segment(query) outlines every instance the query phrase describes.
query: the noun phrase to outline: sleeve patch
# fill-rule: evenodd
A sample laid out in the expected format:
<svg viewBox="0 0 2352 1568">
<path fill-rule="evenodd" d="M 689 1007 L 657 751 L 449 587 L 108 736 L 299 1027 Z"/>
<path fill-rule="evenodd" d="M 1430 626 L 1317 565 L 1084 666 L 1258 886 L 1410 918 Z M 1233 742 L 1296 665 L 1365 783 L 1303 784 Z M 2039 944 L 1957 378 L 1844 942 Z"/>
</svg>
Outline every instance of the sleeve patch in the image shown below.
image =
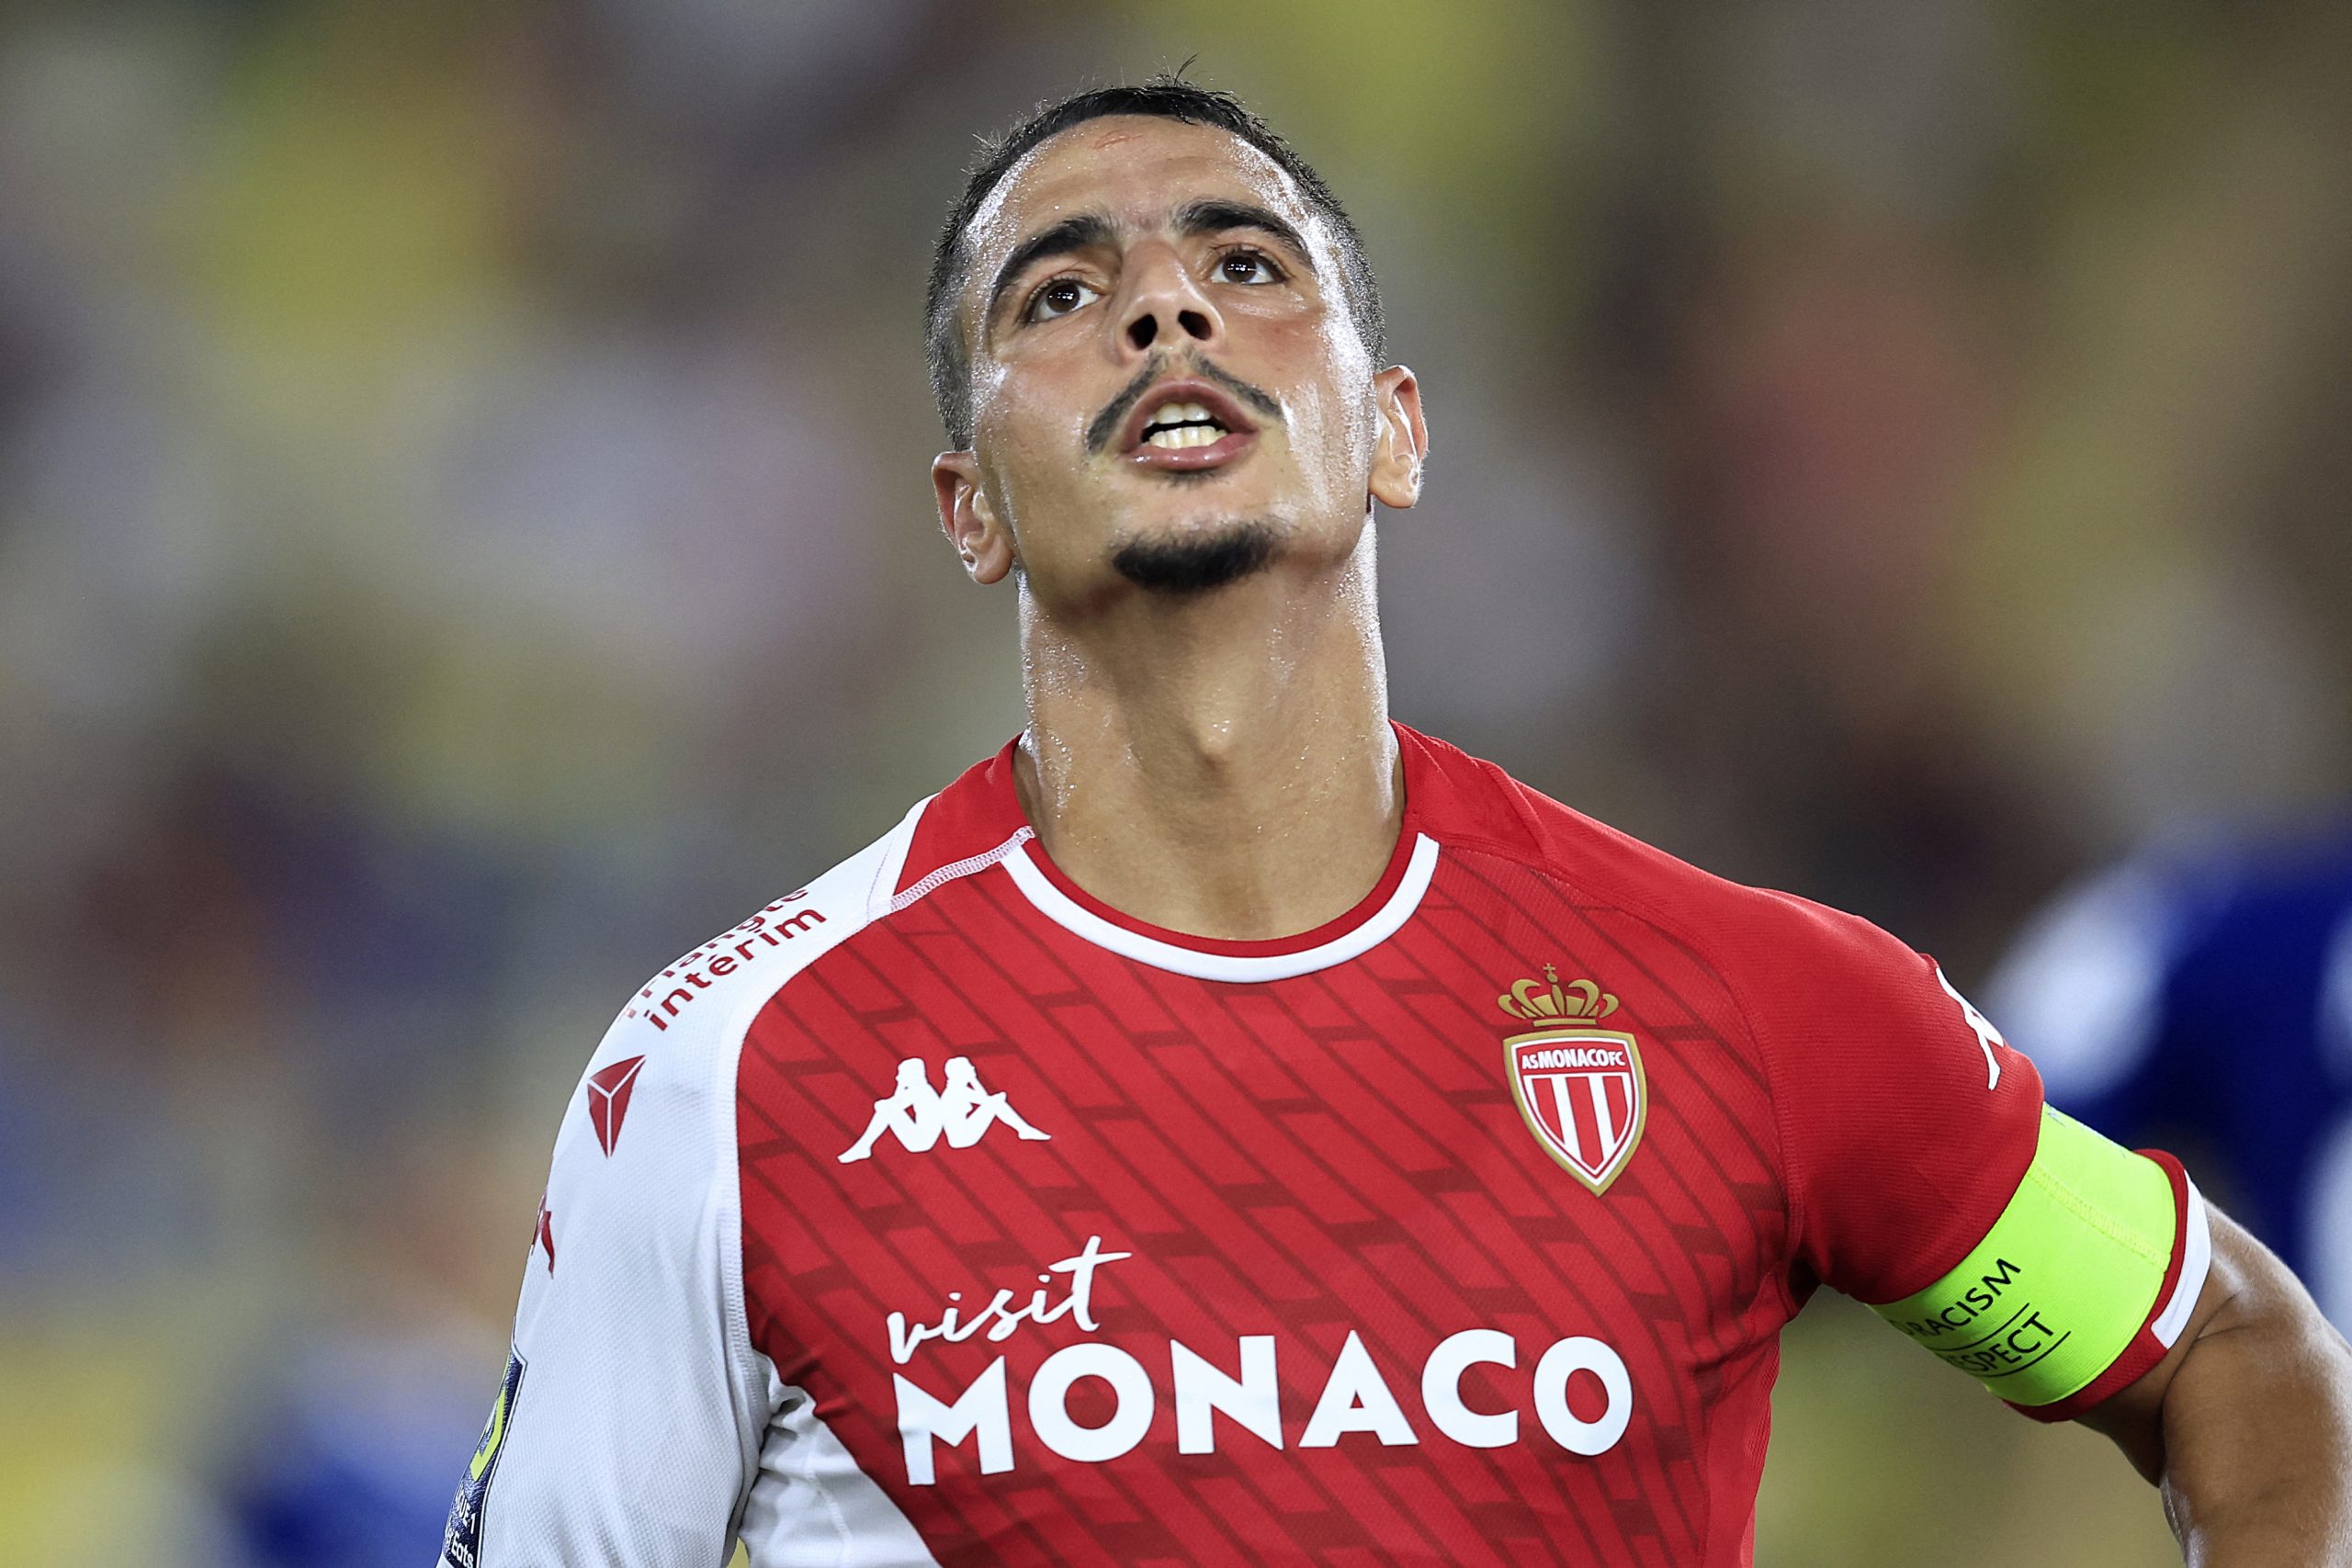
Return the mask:
<svg viewBox="0 0 2352 1568">
<path fill-rule="evenodd" d="M 442 1560 L 453 1568 L 478 1568 L 488 1492 L 514 1418 L 526 1364 L 518 1349 L 513 1349 L 488 1422 L 458 1488 L 446 1529 Z"/>
<path fill-rule="evenodd" d="M 2044 1110 L 2035 1156 L 2010 1203 L 1980 1244 L 1955 1268 L 1923 1292 L 1871 1309 L 1917 1342 L 2013 1404 L 2029 1407 L 2054 1404 L 2084 1390 L 2117 1364 L 2148 1324 L 2170 1273 L 2181 1230 L 2173 1181 L 2163 1165 L 2122 1148 L 2055 1110 Z"/>
</svg>

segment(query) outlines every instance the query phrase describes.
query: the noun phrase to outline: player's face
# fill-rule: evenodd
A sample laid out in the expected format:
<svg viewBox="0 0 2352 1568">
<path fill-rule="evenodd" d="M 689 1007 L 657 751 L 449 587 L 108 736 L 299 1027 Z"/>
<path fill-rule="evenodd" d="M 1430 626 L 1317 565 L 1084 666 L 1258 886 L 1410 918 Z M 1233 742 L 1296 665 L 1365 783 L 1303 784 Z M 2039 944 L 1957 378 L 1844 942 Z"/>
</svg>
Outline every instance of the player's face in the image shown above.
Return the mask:
<svg viewBox="0 0 2352 1568">
<path fill-rule="evenodd" d="M 1090 120 L 1040 145 L 1012 171 L 971 224 L 963 323 L 972 361 L 974 450 L 943 455 L 934 468 L 944 522 L 977 578 L 991 581 L 1018 563 L 1032 592 L 1046 603 L 1081 608 L 1124 579 L 1148 586 L 1212 585 L 1254 567 L 1337 561 L 1356 548 L 1373 497 L 1400 507 L 1413 503 L 1424 439 L 1410 372 L 1375 369 L 1349 314 L 1331 233 L 1273 161 L 1226 131 L 1152 117 Z"/>
</svg>

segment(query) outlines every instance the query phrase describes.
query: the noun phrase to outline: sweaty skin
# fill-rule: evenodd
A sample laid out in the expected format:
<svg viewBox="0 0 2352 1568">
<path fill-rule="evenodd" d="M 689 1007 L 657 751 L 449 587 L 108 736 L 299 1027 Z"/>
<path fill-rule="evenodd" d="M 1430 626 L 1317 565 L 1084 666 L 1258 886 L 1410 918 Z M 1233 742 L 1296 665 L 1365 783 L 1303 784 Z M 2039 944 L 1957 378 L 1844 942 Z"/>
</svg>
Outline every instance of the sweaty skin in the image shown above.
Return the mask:
<svg viewBox="0 0 2352 1568">
<path fill-rule="evenodd" d="M 1349 318 L 1331 239 L 1274 163 L 1221 130 L 1152 118 L 1109 117 L 1050 138 L 1018 164 L 973 220 L 961 325 L 969 348 L 976 441 L 933 465 L 942 525 L 976 581 L 1016 578 L 1029 728 L 1017 770 L 1023 807 L 1052 858 L 1087 891 L 1136 917 L 1195 935 L 1251 940 L 1302 932 L 1342 914 L 1374 886 L 1396 844 L 1403 806 L 1376 615 L 1371 504 L 1414 505 L 1429 446 L 1415 378 L 1400 366 L 1377 370 Z M 2241 1228 L 2214 1213 L 2211 1270 L 2189 1325 L 2164 1363 L 2085 1416 L 2156 1483 L 2191 1564 L 2232 1568 L 2352 1563 L 2352 1355 L 2289 1272 Z M 1139 375 L 1208 377 L 1211 369 L 1272 396 L 1279 416 L 1245 410 L 1258 430 L 1231 461 L 1193 473 L 1137 462 L 1120 437 L 1091 448 L 1088 429 Z M 1220 587 L 1173 594 L 1139 586 L 1114 564 L 1123 546 L 1175 544 L 1270 526 L 1274 541 L 1262 567 Z M 1001 268 L 1023 243 L 1074 218 L 1089 220 L 1086 243 L 1022 268 L 990 304 Z M 1198 232 L 1184 218 L 1204 202 L 1264 209 L 1297 233 L 1301 245 L 1249 224 Z"/>
<path fill-rule="evenodd" d="M 974 260 L 962 310 L 972 349 L 976 449 L 943 455 L 933 466 L 943 523 L 972 575 L 985 584 L 1016 573 L 1030 733 L 1018 767 L 1024 805 L 1051 857 L 1085 889 L 1140 919 L 1193 934 L 1247 939 L 1292 934 L 1341 915 L 1375 885 L 1396 844 L 1403 806 L 1377 627 L 1372 502 L 1405 509 L 1417 500 L 1427 440 L 1413 375 L 1400 367 L 1375 371 L 1340 293 L 1340 265 L 1328 234 L 1274 163 L 1220 130 L 1123 117 L 1092 123 L 1044 143 L 1012 171 L 970 227 Z M 1272 397 L 1278 417 L 1242 406 L 1258 429 L 1249 451 L 1207 473 L 1139 468 L 1117 438 L 1091 452 L 1087 427 L 1142 373 L 1200 374 L 1202 365 Z M 1123 544 L 1175 542 L 1252 524 L 1272 528 L 1265 567 L 1225 587 L 1177 597 L 1139 589 L 1112 564 Z M 1026 268 L 990 312 L 986 300 L 1002 261 L 1030 234 L 1080 215 L 1104 219 L 1105 241 Z M 1184 234 L 1182 210 L 1204 200 L 1266 209 L 1297 232 L 1306 250 L 1253 227 Z M 1074 308 L 1042 320 L 1021 319 L 1036 289 L 1064 279 Z"/>
<path fill-rule="evenodd" d="M 2212 1251 L 2211 1271 L 2188 1327 L 2166 1359 L 2150 1372 L 2078 1418 L 2116 1441 L 2144 1478 L 2160 1487 L 2168 1518 L 2192 1568 L 2352 1564 L 2352 1348 L 2321 1314 L 2301 1282 L 2267 1247 L 2217 1210 L 2210 1209 Z"/>
</svg>

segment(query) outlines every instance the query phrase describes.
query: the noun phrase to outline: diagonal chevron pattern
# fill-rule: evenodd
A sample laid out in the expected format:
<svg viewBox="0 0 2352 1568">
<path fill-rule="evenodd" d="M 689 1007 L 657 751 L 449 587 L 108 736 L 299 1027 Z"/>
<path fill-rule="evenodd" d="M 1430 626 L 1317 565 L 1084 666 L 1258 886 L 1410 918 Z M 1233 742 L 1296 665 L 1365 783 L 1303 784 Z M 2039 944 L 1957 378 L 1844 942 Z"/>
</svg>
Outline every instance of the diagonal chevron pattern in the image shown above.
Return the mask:
<svg viewBox="0 0 2352 1568">
<path fill-rule="evenodd" d="M 1769 1094 L 1724 983 L 1669 933 L 1502 856 L 1449 845 L 1414 916 L 1388 940 L 1341 964 L 1255 985 L 1193 979 L 1110 953 L 1039 917 L 1001 867 L 958 878 L 825 954 L 767 1003 L 746 1037 L 737 1088 L 746 1297 L 753 1341 L 914 1523 L 941 1563 L 1696 1563 L 1745 1562 L 1781 1326 L 1794 1309 Z M 1606 1194 L 1590 1192 L 1541 1148 L 1512 1099 L 1497 990 L 1544 963 L 1601 980 L 1623 1003 L 1608 1024 L 1638 1039 L 1651 1099 L 1640 1145 Z M 842 1165 L 902 1060 L 960 1057 L 1054 1137 L 912 1154 L 886 1138 L 872 1159 Z M 900 1361 L 888 1324 L 967 1322 L 993 1300 L 1063 1302 L 1069 1277 L 1049 1272 L 1095 1238 L 1127 1258 L 1091 1269 L 1089 1332 L 1073 1314 L 923 1342 Z M 1207 1405 L 1208 1452 L 1182 1451 L 1179 1406 L 1211 1383 L 1235 1396 L 1270 1339 L 1278 1427 Z M 918 1437 L 932 1479 L 912 1481 L 900 1382 L 978 1424 Z M 1460 1363 L 1430 1384 L 1433 1354 L 1451 1341 L 1510 1356 Z M 988 1467 L 1000 1410 L 1009 1466 Z M 1447 1430 L 1510 1436 L 1493 1447 L 1460 1441 Z"/>
</svg>

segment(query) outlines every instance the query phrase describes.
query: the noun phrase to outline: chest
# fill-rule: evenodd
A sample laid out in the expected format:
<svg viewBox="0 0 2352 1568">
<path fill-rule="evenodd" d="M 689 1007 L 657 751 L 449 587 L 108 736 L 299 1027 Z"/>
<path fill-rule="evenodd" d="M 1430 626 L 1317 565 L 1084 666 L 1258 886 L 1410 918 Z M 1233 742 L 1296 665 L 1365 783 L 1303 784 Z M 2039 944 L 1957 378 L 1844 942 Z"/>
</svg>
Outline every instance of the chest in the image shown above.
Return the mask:
<svg viewBox="0 0 2352 1568">
<path fill-rule="evenodd" d="M 1706 1014 L 1631 963 L 1613 975 L 1554 971 L 1433 920 L 1342 966 L 1263 985 L 1220 985 L 1081 954 L 966 918 L 950 930 L 899 929 L 802 977 L 753 1028 L 739 1091 L 746 1296 L 755 1340 L 873 1473 L 912 1508 L 998 1508 L 1033 1484 L 1059 1499 L 1038 1517 L 1069 1524 L 1072 1496 L 1170 1528 L 1139 1496 L 1169 1487 L 1351 1531 L 1405 1479 L 1507 1511 L 1565 1506 L 1564 1477 L 1652 1511 L 1704 1463 L 1698 1448 L 1713 1400 L 1768 1349 L 1782 1309 L 1770 1283 L 1782 1237 L 1762 1085 Z"/>
</svg>

